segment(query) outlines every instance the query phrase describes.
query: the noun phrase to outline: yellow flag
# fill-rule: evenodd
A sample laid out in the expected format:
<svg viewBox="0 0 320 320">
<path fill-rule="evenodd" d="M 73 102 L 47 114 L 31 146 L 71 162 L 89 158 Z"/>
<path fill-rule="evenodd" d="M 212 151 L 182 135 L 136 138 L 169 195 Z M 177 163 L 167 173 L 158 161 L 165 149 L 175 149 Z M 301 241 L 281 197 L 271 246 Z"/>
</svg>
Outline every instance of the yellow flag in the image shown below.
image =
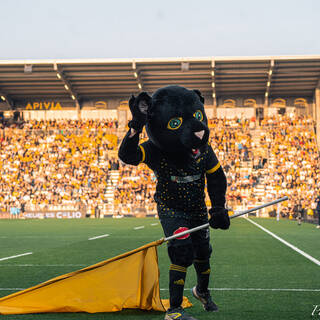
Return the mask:
<svg viewBox="0 0 320 320">
<path fill-rule="evenodd" d="M 90 313 L 119 311 L 125 308 L 131 308 L 149 310 L 165 311 L 168 306 L 168 302 L 160 300 L 159 279 L 159 273 L 157 251 L 156 247 L 161 244 L 164 240 L 158 240 L 129 252 L 74 272 L 57 277 L 35 286 L 2 298 L 0 298 L 0 314 L 19 314 L 34 313 L 57 312 L 86 312 Z M 183 307 L 191 306 L 191 303 L 184 297 Z"/>
</svg>

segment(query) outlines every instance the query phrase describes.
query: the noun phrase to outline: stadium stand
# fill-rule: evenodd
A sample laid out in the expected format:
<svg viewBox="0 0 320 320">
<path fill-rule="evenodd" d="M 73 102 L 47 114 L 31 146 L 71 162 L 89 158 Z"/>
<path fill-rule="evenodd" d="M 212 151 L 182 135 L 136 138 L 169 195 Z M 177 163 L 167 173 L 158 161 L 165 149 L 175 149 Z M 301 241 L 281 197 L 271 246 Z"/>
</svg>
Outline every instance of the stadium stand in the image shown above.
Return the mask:
<svg viewBox="0 0 320 320">
<path fill-rule="evenodd" d="M 117 137 L 115 133 L 116 121 L 72 121 L 28 121 L 22 124 L 19 128 L 14 125 L 2 128 L 0 141 L 1 147 L 0 155 L 1 159 L 0 168 L 0 210 L 7 213 L 11 207 L 22 208 L 26 211 L 44 211 L 72 210 L 75 206 L 79 209 L 86 207 L 89 215 L 98 204 L 103 210 L 108 201 L 106 192 L 110 182 L 110 171 L 118 168 L 113 151 L 117 146 Z"/>
<path fill-rule="evenodd" d="M 312 118 L 300 117 L 289 118 L 285 116 L 279 115 L 262 120 L 259 126 L 254 119 L 211 119 L 209 123 L 211 134 L 210 141 L 220 161 L 226 172 L 228 181 L 228 190 L 227 194 L 228 206 L 235 209 L 256 205 L 287 194 L 291 198 L 286 205 L 281 207 L 281 217 L 295 218 L 301 213 L 308 219 L 313 219 L 313 213 L 315 197 L 318 189 L 317 182 L 320 178 L 319 157 L 314 131 L 314 122 Z M 141 164 L 141 168 L 132 168 L 128 166 L 120 166 L 120 172 L 116 196 L 116 204 L 117 212 L 121 215 L 132 215 L 132 210 L 143 206 L 141 202 L 141 195 L 144 195 L 146 205 L 150 205 L 154 214 L 156 209 L 152 206 L 152 197 L 155 187 L 153 174 Z M 132 194 L 137 194 L 137 200 L 132 200 Z M 302 200 L 300 194 L 305 194 Z M 269 212 L 269 215 L 274 215 L 274 212 Z"/>
<path fill-rule="evenodd" d="M 136 169 L 117 163 L 117 145 L 124 134 L 128 116 L 128 97 L 143 91 L 151 93 L 163 86 L 177 84 L 192 89 L 199 89 L 205 98 L 211 133 L 211 142 L 228 176 L 228 206 L 237 209 L 251 206 L 283 194 L 290 195 L 290 201 L 280 206 L 284 217 L 297 217 L 302 214 L 311 220 L 315 206 L 314 199 L 319 192 L 319 153 L 315 139 L 315 133 L 320 147 L 320 55 L 304 56 L 226 57 L 197 57 L 118 59 L 42 60 L 0 60 L 0 217 L 23 216 L 27 211 L 63 210 L 76 209 L 88 216 L 136 216 L 156 213 L 152 198 L 155 186 L 154 177 L 151 172 L 142 166 Z M 242 119 L 227 119 L 236 115 Z M 260 213 L 274 215 L 273 211 Z"/>
<path fill-rule="evenodd" d="M 116 120 L 85 121 L 61 120 L 59 121 L 26 121 L 20 124 L 0 127 L 0 209 L 1 213 L 17 211 L 11 208 L 16 208 L 21 214 L 26 211 L 41 211 L 70 210 L 75 207 L 79 210 L 85 210 L 86 216 L 137 216 L 156 215 L 156 208 L 153 199 L 155 188 L 155 176 L 146 166 L 132 167 L 119 163 L 116 157 L 119 140 Z M 314 121 L 307 117 L 290 117 L 278 115 L 273 117 L 266 118 L 259 124 L 253 119 L 209 119 L 210 141 L 227 175 L 228 183 L 228 206 L 235 209 L 252 206 L 285 195 L 291 197 L 286 206 L 282 206 L 281 213 L 282 217 L 295 218 L 302 214 L 307 219 L 313 219 L 313 213 L 315 197 L 319 192 L 318 182 L 320 178 L 319 154 L 314 133 Z"/>
</svg>

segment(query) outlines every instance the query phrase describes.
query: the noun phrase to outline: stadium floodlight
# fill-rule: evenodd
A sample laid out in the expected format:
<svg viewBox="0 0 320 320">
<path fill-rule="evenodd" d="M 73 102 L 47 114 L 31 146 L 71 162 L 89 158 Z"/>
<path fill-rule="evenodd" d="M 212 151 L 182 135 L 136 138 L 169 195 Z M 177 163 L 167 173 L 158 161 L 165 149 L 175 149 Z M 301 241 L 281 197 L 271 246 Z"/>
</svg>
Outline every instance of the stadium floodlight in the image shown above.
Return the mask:
<svg viewBox="0 0 320 320">
<path fill-rule="evenodd" d="M 214 92 L 212 95 L 213 98 L 216 98 L 216 94 Z"/>
<path fill-rule="evenodd" d="M 269 75 L 271 76 L 273 71 L 272 70 L 271 68 L 269 71 Z"/>
<path fill-rule="evenodd" d="M 213 81 L 212 83 L 212 87 L 214 88 L 215 87 L 215 83 Z"/>
<path fill-rule="evenodd" d="M 212 77 L 214 77 L 215 73 L 213 69 L 211 72 Z"/>
<path fill-rule="evenodd" d="M 142 86 L 139 82 L 138 84 L 138 88 L 141 89 L 142 89 Z"/>
<path fill-rule="evenodd" d="M 267 84 L 268 87 L 270 87 L 270 81 L 268 81 Z"/>
<path fill-rule="evenodd" d="M 268 97 L 269 93 L 267 91 L 265 94 L 265 97 Z"/>
<path fill-rule="evenodd" d="M 61 77 L 60 73 L 57 73 L 57 78 L 60 79 L 61 79 Z"/>
<path fill-rule="evenodd" d="M 137 78 L 138 78 L 138 76 L 137 72 L 134 72 L 134 77 Z"/>
<path fill-rule="evenodd" d="M 70 90 L 69 89 L 68 85 L 65 84 L 64 86 L 66 90 Z"/>
<path fill-rule="evenodd" d="M 3 101 L 7 101 L 6 100 L 5 96 L 1 96 L 1 98 Z"/>
</svg>

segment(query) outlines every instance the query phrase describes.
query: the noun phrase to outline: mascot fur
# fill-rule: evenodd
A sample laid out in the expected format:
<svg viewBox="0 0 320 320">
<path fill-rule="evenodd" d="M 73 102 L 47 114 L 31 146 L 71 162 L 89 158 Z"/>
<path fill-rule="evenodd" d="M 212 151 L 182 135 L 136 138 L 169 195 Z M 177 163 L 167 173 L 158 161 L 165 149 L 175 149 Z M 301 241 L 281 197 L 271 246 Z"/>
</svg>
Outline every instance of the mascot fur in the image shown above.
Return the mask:
<svg viewBox="0 0 320 320">
<path fill-rule="evenodd" d="M 178 86 L 168 86 L 158 89 L 151 97 L 145 92 L 140 93 L 137 97 L 132 96 L 129 102 L 129 106 L 132 114 L 132 119 L 129 123 L 129 129 L 121 144 L 119 151 L 119 157 L 125 164 L 136 165 L 144 162 L 154 173 L 157 179 L 156 192 L 154 198 L 157 204 L 158 215 L 164 232 L 167 237 L 182 231 L 204 224 L 208 222 L 208 214 L 205 202 L 205 185 L 207 181 L 207 189 L 211 204 L 209 224 L 213 228 L 228 229 L 230 224 L 228 213 L 225 208 L 226 176 L 214 152 L 208 143 L 209 137 L 209 131 L 204 106 L 204 99 L 199 90 L 191 90 Z M 187 268 L 193 264 L 197 274 L 197 285 L 193 287 L 192 292 L 193 296 L 200 301 L 206 311 L 217 311 L 218 307 L 212 300 L 208 289 L 210 274 L 210 258 L 212 250 L 209 235 L 209 227 L 168 242 L 168 253 L 171 263 L 169 269 L 170 308 L 165 315 L 165 319 L 188 320 L 196 319 L 186 313 L 181 306 Z M 139 135 L 145 125 L 149 140 L 139 145 Z"/>
</svg>

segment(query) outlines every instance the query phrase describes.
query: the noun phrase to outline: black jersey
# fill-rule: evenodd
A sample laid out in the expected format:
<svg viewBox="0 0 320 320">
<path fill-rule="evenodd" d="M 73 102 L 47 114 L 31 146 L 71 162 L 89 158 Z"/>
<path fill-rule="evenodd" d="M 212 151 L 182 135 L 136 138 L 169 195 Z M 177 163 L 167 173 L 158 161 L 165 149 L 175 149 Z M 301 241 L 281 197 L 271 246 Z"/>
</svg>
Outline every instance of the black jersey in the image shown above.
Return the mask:
<svg viewBox="0 0 320 320">
<path fill-rule="evenodd" d="M 156 193 L 154 198 L 158 206 L 159 215 L 164 216 L 179 216 L 188 217 L 194 216 L 199 217 L 207 215 L 207 210 L 205 202 L 205 173 L 210 174 L 219 169 L 220 164 L 211 147 L 207 146 L 206 150 L 194 161 L 194 165 L 183 168 L 178 167 L 150 141 L 146 141 L 139 146 L 142 153 L 142 162 L 152 169 L 157 179 Z"/>
</svg>

